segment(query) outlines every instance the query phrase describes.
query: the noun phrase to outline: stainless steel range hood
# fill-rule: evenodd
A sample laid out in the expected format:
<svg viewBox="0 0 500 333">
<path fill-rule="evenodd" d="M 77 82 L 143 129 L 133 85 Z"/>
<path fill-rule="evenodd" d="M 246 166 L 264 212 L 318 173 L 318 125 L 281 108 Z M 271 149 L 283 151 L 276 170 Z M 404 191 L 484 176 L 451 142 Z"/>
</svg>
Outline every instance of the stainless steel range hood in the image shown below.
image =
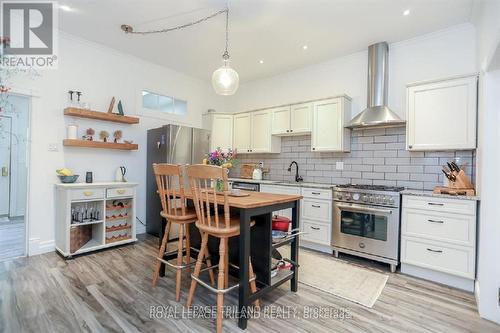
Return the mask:
<svg viewBox="0 0 500 333">
<path fill-rule="evenodd" d="M 398 115 L 387 107 L 388 93 L 388 45 L 385 41 L 368 46 L 368 73 L 367 96 L 367 108 L 350 121 L 351 122 L 345 127 L 350 128 L 385 127 L 402 126 L 406 123 Z"/>
</svg>

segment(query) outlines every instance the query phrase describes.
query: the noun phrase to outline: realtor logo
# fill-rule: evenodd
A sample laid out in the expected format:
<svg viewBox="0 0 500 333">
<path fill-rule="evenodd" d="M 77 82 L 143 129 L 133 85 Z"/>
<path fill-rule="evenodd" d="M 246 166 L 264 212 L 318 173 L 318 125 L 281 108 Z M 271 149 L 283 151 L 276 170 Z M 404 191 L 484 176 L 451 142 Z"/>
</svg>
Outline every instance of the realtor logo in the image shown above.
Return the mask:
<svg viewBox="0 0 500 333">
<path fill-rule="evenodd" d="M 55 54 L 57 41 L 57 22 L 56 3 L 52 1 L 1 1 L 1 26 L 2 54 L 1 65 L 15 67 L 54 67 L 54 63 L 57 58 Z"/>
</svg>

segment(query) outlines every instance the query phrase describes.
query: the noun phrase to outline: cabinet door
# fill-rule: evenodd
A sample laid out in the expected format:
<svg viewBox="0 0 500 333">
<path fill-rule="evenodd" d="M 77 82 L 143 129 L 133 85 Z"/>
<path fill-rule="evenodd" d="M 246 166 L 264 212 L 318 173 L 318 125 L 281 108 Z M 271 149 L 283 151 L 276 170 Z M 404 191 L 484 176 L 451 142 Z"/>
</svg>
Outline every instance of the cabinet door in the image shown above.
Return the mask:
<svg viewBox="0 0 500 333">
<path fill-rule="evenodd" d="M 281 134 L 286 134 L 290 132 L 290 106 L 285 107 L 277 108 L 271 110 L 272 114 L 272 134 L 278 135 Z"/>
<path fill-rule="evenodd" d="M 234 115 L 234 129 L 233 127 L 234 132 L 233 147 L 241 153 L 246 153 L 250 152 L 251 146 L 251 113 L 243 113 Z"/>
<path fill-rule="evenodd" d="M 271 114 L 272 114 L 270 110 L 266 110 L 262 111 L 252 112 L 251 141 L 251 152 L 271 152 L 272 149 L 271 144 Z"/>
<path fill-rule="evenodd" d="M 291 113 L 291 127 L 290 131 L 293 133 L 307 133 L 311 132 L 312 115 L 313 103 L 306 103 L 304 104 L 292 105 L 290 115 Z"/>
<path fill-rule="evenodd" d="M 311 141 L 312 141 L 312 145 L 311 149 L 314 151 L 342 151 L 343 120 L 342 113 L 342 102 L 340 98 L 336 98 L 334 99 L 326 100 L 315 102 L 313 104 L 313 121 Z"/>
<path fill-rule="evenodd" d="M 445 150 L 472 149 L 476 148 L 477 87 L 477 76 L 469 77 L 422 84 L 408 87 L 407 92 L 407 144 L 409 150 Z"/>
<path fill-rule="evenodd" d="M 211 150 L 213 151 L 219 147 L 225 150 L 233 148 L 233 115 L 213 115 L 212 125 L 211 142 Z"/>
</svg>

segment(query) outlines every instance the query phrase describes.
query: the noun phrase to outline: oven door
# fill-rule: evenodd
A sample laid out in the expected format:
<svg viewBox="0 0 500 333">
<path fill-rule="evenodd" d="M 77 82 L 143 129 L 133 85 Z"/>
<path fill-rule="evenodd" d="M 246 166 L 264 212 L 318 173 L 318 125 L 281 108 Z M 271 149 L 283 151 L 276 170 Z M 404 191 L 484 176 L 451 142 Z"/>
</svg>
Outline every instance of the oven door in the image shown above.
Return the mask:
<svg viewBox="0 0 500 333">
<path fill-rule="evenodd" d="M 374 206 L 353 204 L 338 202 L 334 202 L 334 223 L 332 233 L 332 246 L 343 248 L 359 252 L 391 259 L 398 260 L 399 234 L 399 208 L 390 208 Z"/>
</svg>

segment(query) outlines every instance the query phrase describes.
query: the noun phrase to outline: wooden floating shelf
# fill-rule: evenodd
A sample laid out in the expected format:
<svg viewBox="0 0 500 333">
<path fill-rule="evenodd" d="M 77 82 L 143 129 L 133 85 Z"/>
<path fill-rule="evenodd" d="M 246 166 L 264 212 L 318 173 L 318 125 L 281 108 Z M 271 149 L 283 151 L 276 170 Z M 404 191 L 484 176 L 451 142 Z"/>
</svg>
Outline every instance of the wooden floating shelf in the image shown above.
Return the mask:
<svg viewBox="0 0 500 333">
<path fill-rule="evenodd" d="M 64 114 L 66 115 L 78 117 L 83 118 L 94 119 L 113 122 L 120 123 L 131 124 L 135 124 L 139 123 L 139 118 L 135 117 L 127 116 L 123 116 L 118 114 L 102 112 L 89 110 L 79 108 L 69 107 L 64 109 Z"/>
<path fill-rule="evenodd" d="M 86 140 L 68 139 L 64 139 L 63 144 L 65 146 L 75 147 L 98 148 L 106 149 L 129 150 L 138 150 L 138 144 L 118 143 L 111 142 L 91 141 Z"/>
</svg>

